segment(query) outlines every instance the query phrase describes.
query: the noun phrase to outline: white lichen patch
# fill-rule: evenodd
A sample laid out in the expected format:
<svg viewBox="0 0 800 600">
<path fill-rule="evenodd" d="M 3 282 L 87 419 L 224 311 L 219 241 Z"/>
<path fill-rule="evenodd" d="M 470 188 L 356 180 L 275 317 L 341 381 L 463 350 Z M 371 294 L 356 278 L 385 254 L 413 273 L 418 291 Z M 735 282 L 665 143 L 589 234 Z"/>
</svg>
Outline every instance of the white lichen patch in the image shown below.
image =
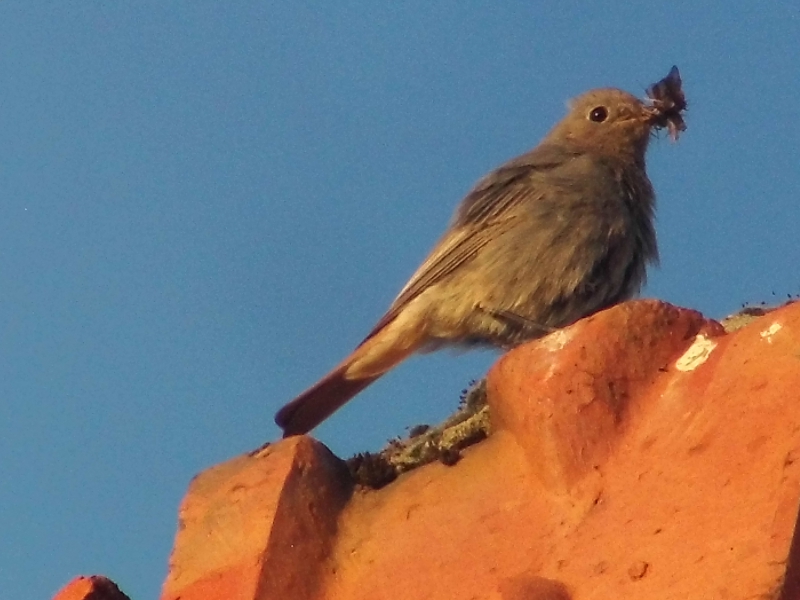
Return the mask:
<svg viewBox="0 0 800 600">
<path fill-rule="evenodd" d="M 559 329 L 541 339 L 542 344 L 548 351 L 555 352 L 562 350 L 567 345 L 574 335 L 571 328 L 567 329 Z"/>
<path fill-rule="evenodd" d="M 765 340 L 769 343 L 772 343 L 772 337 L 779 331 L 784 327 L 778 322 L 774 322 L 766 329 L 760 332 L 761 338 Z"/>
<path fill-rule="evenodd" d="M 677 370 L 685 372 L 693 371 L 706 362 L 717 345 L 717 342 L 704 335 L 697 335 L 694 342 L 680 358 L 676 361 L 675 366 Z"/>
</svg>

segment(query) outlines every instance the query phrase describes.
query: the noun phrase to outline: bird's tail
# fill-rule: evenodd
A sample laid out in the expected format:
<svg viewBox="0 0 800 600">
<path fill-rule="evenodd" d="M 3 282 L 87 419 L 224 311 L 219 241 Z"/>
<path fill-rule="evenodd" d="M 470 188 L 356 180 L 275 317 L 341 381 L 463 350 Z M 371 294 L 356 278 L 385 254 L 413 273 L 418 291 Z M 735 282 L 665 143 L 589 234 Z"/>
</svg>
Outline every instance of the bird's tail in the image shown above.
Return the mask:
<svg viewBox="0 0 800 600">
<path fill-rule="evenodd" d="M 307 433 L 321 423 L 353 397 L 379 378 L 381 374 L 355 379 L 347 379 L 346 374 L 348 363 L 346 362 L 332 371 L 313 386 L 298 396 L 279 410 L 275 417 L 276 424 L 284 430 L 283 437 Z"/>
<path fill-rule="evenodd" d="M 423 324 L 407 320 L 399 320 L 393 317 L 383 319 L 363 342 L 343 361 L 317 383 L 280 409 L 275 417 L 275 421 L 284 431 L 284 437 L 307 433 L 331 415 L 353 397 L 424 345 L 426 340 L 426 329 Z"/>
</svg>

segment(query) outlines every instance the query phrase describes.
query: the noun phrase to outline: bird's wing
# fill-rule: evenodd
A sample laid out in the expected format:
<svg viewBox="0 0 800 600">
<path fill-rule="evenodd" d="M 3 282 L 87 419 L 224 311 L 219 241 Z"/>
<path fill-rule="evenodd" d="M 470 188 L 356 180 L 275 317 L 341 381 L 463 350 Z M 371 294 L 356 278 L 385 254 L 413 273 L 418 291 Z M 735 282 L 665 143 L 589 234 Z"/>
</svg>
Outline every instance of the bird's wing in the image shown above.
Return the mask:
<svg viewBox="0 0 800 600">
<path fill-rule="evenodd" d="M 556 146 L 539 146 L 534 150 L 515 159 L 498 168 L 479 181 L 463 200 L 449 229 L 399 294 L 389 309 L 366 338 L 368 339 L 396 317 L 403 308 L 425 290 L 444 279 L 455 270 L 473 259 L 484 246 L 512 226 L 517 214 L 509 211 L 509 207 L 516 206 L 523 198 L 528 202 L 540 193 L 533 182 L 537 173 L 553 169 L 576 154 Z"/>
<path fill-rule="evenodd" d="M 537 174 L 549 172 L 581 154 L 559 146 L 548 144 L 541 146 L 506 163 L 480 180 L 462 201 L 455 215 L 451 229 L 490 222 L 500 216 L 522 196 L 528 197 L 536 193 L 534 182 Z"/>
</svg>

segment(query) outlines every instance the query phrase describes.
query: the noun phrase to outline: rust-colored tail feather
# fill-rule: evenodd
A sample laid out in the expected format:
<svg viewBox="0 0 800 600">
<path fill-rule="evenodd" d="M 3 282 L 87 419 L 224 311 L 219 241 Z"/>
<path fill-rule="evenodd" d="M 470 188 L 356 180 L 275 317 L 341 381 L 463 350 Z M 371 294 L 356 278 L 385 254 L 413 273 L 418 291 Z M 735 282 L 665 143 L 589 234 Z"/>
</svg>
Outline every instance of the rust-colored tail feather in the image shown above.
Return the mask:
<svg viewBox="0 0 800 600">
<path fill-rule="evenodd" d="M 381 374 L 359 379 L 347 379 L 344 374 L 347 368 L 346 363 L 334 370 L 313 386 L 298 396 L 279 410 L 275 417 L 276 424 L 284 430 L 283 437 L 307 433 L 321 423 L 353 397 L 379 378 Z"/>
</svg>

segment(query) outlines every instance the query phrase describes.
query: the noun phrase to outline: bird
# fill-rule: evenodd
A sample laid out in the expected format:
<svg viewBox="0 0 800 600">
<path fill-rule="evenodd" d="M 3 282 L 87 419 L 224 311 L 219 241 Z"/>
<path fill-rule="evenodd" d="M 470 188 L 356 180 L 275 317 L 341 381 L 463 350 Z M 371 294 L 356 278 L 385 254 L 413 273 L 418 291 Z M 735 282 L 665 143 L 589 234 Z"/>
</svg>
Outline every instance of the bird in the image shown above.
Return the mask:
<svg viewBox="0 0 800 600">
<path fill-rule="evenodd" d="M 536 147 L 496 168 L 477 182 L 460 203 L 446 231 L 382 317 L 355 350 L 316 383 L 277 411 L 275 421 L 286 437 L 308 433 L 358 393 L 415 352 L 427 352 L 446 347 L 492 347 L 506 349 L 543 336 L 636 295 L 645 282 L 647 266 L 659 262 L 654 221 L 655 193 L 646 172 L 645 154 L 654 131 L 668 126 L 674 138 L 685 128 L 680 113 L 686 106 L 677 67 L 667 77 L 647 90 L 650 97 L 644 101 L 618 88 L 601 88 L 588 91 L 569 102 L 567 114 L 546 135 Z"/>
</svg>

